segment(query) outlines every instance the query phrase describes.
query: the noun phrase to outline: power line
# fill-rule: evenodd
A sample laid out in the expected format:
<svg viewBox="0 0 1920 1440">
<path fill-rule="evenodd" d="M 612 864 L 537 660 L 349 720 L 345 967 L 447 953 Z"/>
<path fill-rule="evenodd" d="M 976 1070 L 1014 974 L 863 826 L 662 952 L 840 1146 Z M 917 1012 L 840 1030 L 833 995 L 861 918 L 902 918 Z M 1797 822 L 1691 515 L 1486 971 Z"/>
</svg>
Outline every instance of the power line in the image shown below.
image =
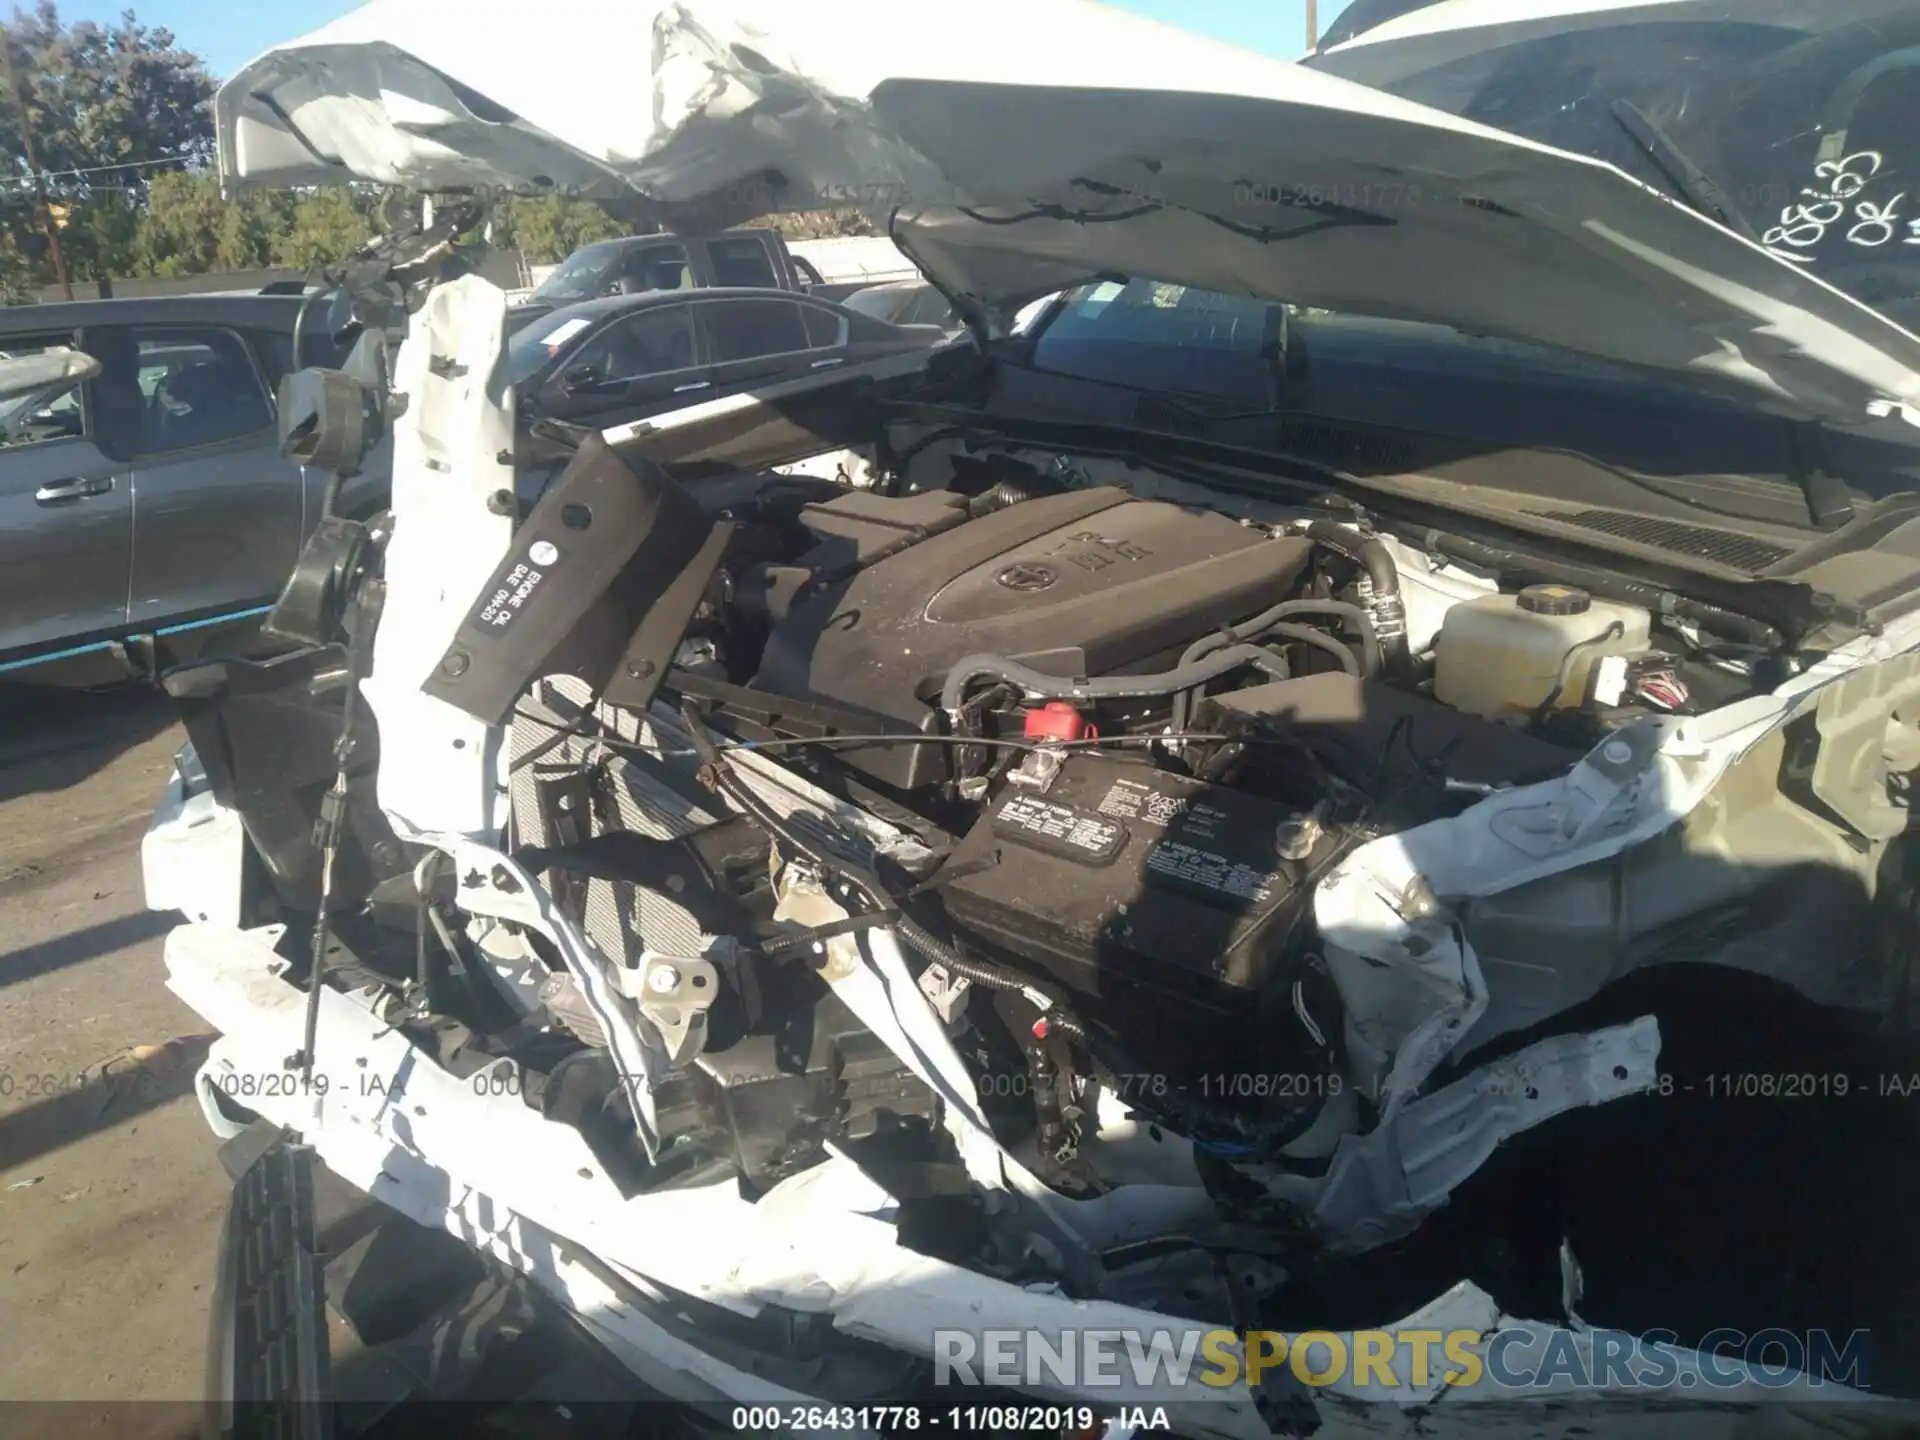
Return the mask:
<svg viewBox="0 0 1920 1440">
<path fill-rule="evenodd" d="M 190 164 L 195 157 L 176 156 L 145 160 L 124 162 L 106 165 L 49 171 L 14 172 L 0 177 L 0 181 L 9 184 L 31 184 L 70 176 L 74 177 L 150 167 Z"/>
</svg>

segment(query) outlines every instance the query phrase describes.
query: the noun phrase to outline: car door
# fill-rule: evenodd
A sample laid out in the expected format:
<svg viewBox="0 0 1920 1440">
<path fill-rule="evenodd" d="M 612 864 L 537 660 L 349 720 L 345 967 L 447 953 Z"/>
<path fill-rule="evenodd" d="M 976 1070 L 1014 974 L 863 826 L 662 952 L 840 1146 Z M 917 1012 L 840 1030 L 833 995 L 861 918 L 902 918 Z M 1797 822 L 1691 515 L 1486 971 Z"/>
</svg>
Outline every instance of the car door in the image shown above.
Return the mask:
<svg viewBox="0 0 1920 1440">
<path fill-rule="evenodd" d="M 770 293 L 767 297 L 710 299 L 694 306 L 712 364 L 712 395 L 723 395 L 802 376 L 817 368 L 829 368 L 845 357 L 828 346 L 816 349 L 805 316 L 819 307 L 807 306 L 789 295 Z M 816 326 L 821 338 L 827 338 L 827 326 Z"/>
<path fill-rule="evenodd" d="M 97 333 L 101 350 L 114 357 L 94 387 L 101 397 L 101 444 L 133 470 L 133 547 L 127 621 L 135 631 L 223 616 L 268 604 L 279 594 L 299 551 L 303 503 L 300 470 L 281 455 L 268 391 L 250 349 L 238 332 L 212 325 L 122 326 Z"/>
<path fill-rule="evenodd" d="M 24 654 L 120 631 L 125 626 L 131 557 L 131 490 L 128 474 L 98 445 L 91 386 L 78 386 L 0 404 L 0 631 L 0 667 Z M 4 338 L 0 345 L 11 356 L 75 344 L 72 332 Z"/>
<path fill-rule="evenodd" d="M 577 423 L 608 424 L 637 419 L 711 394 L 711 378 L 689 303 L 654 304 L 616 319 L 579 343 L 574 351 L 558 360 L 541 388 L 539 409 L 557 419 Z"/>
</svg>

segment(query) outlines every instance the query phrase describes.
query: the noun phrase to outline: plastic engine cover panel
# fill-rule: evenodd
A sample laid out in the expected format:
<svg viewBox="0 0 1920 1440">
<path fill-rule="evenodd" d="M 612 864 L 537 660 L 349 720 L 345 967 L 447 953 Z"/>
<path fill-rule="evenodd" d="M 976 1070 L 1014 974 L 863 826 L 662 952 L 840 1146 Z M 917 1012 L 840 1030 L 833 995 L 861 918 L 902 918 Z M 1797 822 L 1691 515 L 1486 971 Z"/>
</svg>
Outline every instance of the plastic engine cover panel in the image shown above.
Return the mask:
<svg viewBox="0 0 1920 1440">
<path fill-rule="evenodd" d="M 1309 560 L 1311 541 L 1276 537 L 1223 517 L 1099 488 L 1030 500 L 933 534 L 800 598 L 771 634 L 754 687 L 793 697 L 825 700 L 919 727 L 949 669 L 967 655 L 984 652 L 1018 658 L 1047 673 L 1067 676 L 1120 674 L 1172 662 L 1189 641 L 1283 599 Z M 911 757 L 898 747 L 845 757 L 876 775 L 905 784 Z M 816 570 L 831 571 L 838 557 L 823 544 Z M 872 497 L 859 497 L 868 512 L 877 508 Z"/>
</svg>

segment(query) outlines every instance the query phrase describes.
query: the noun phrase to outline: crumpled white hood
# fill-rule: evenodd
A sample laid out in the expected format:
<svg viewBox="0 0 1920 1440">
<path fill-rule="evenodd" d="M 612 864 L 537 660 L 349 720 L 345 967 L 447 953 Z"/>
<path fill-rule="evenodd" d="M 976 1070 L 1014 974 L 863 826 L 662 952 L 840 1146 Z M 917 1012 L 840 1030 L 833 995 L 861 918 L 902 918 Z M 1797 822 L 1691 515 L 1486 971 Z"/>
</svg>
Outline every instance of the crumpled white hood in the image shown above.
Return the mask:
<svg viewBox="0 0 1920 1440">
<path fill-rule="evenodd" d="M 222 166 L 229 180 L 285 187 L 358 178 L 419 187 L 560 185 L 598 196 L 640 193 L 681 225 L 730 223 L 775 209 L 855 204 L 882 219 L 935 281 L 1005 317 L 1021 301 L 1101 274 L 1131 275 L 1532 340 L 1758 393 L 1783 410 L 1855 425 L 1892 412 L 1920 422 L 1920 339 L 1853 299 L 1600 163 L 1545 147 L 1285 62 L 1264 59 L 1083 0 L 926 0 L 891 8 L 848 0 L 693 0 L 682 5 L 561 0 L 535 5 L 379 0 L 252 63 L 223 88 L 217 100 Z"/>
<path fill-rule="evenodd" d="M 98 374 L 101 368 L 97 358 L 71 348 L 54 348 L 34 354 L 0 358 L 0 400 L 16 398 L 38 392 L 54 386 L 86 380 Z"/>
</svg>

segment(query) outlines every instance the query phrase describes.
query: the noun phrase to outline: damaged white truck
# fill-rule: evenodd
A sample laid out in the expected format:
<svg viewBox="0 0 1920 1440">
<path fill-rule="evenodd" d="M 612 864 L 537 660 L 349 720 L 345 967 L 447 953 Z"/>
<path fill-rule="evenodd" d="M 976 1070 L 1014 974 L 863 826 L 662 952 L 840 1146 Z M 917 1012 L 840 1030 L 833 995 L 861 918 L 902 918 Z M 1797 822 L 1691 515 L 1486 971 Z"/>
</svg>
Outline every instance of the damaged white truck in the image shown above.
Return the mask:
<svg viewBox="0 0 1920 1440">
<path fill-rule="evenodd" d="M 166 944 L 168 985 L 220 1032 L 196 1090 L 240 1177 L 211 1372 L 234 1417 L 328 1397 L 322 1275 L 364 1239 L 315 1214 L 312 1169 L 527 1285 L 620 1371 L 721 1429 L 1116 1431 L 1162 1425 L 1183 1436 L 1914 1434 L 1912 1106 L 1905 1081 L 1920 882 L 1909 810 L 1920 728 L 1920 339 L 1862 301 L 1613 166 L 1086 3 L 1024 4 L 1013 46 L 974 7 L 923 0 L 907 37 L 852 4 L 565 4 L 542 8 L 543 64 L 447 3 L 377 3 L 249 65 L 219 93 L 220 164 L 235 186 L 378 182 L 424 196 L 310 308 L 352 359 L 289 378 L 280 408 L 288 453 L 343 475 L 382 430 L 395 442 L 392 514 L 321 525 L 270 622 L 289 651 L 170 673 L 192 742 L 145 843 L 149 903 L 188 916 Z M 502 297 L 469 264 L 492 196 L 556 189 L 718 227 L 773 210 L 860 202 L 967 317 L 970 335 L 941 349 L 587 434 L 513 411 Z M 1306 1363 L 1104 1371 L 1059 1358 L 1095 1331 L 1193 1346 L 1216 1333 L 1319 1336 Z M 1049 365 L 1054 350 L 1125 359 L 1170 335 L 1193 384 L 1150 390 Z M 1337 1364 L 1377 1331 L 1469 1337 L 1453 1364 Z M 1804 1337 L 1871 1337 L 1872 1373 L 1826 1374 Z M 1425 376 L 1479 395 L 1479 438 L 1435 420 Z M 1594 1355 L 1622 1333 L 1668 1366 L 1661 1388 Z M 1256 401 L 1200 393 L 1219 356 L 1243 360 Z M 986 1364 L 987 1336 L 1041 1336 L 1046 1363 Z M 1313 401 L 1364 369 L 1365 419 Z"/>
</svg>

